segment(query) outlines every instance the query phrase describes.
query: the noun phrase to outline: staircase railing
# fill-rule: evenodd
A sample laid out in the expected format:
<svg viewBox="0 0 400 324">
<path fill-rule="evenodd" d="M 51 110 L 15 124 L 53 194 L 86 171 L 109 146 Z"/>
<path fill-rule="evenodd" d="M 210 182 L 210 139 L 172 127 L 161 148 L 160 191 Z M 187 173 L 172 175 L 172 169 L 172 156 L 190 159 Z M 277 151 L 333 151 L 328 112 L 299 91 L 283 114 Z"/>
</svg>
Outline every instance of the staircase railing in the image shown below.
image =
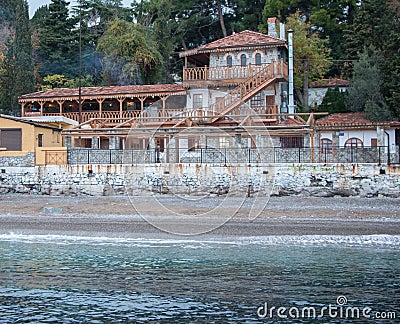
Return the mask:
<svg viewBox="0 0 400 324">
<path fill-rule="evenodd" d="M 275 61 L 271 63 L 253 76 L 240 84 L 224 97 L 218 99 L 215 103 L 210 106 L 210 110 L 216 115 L 225 115 L 243 103 L 262 90 L 278 78 L 283 78 L 287 76 L 287 72 L 286 64 L 282 60 L 277 62 Z M 216 117 L 213 121 L 214 121 L 221 117 Z"/>
</svg>

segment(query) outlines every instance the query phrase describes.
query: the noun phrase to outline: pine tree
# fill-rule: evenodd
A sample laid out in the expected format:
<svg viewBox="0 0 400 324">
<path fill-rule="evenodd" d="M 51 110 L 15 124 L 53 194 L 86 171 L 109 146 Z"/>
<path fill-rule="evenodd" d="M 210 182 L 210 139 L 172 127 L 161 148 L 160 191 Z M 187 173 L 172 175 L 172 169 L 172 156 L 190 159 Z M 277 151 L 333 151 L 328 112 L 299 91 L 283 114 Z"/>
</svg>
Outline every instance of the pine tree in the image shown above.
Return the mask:
<svg viewBox="0 0 400 324">
<path fill-rule="evenodd" d="M 63 0 L 53 0 L 49 5 L 49 11 L 48 15 L 44 17 L 43 24 L 40 28 L 40 36 L 39 34 L 40 43 L 38 53 L 42 62 L 42 66 L 39 73 L 43 76 L 51 74 L 64 74 L 68 76 L 76 76 L 78 73 L 79 45 L 77 27 L 77 20 L 69 17 L 68 1 Z"/>
<path fill-rule="evenodd" d="M 398 1 L 392 0 L 363 0 L 360 9 L 356 15 L 354 20 L 354 24 L 349 29 L 346 36 L 347 44 L 347 54 L 350 59 L 356 59 L 357 53 L 362 52 L 364 47 L 373 46 L 377 52 L 382 81 L 381 88 L 381 92 L 386 103 L 392 111 L 396 111 L 397 116 L 400 116 L 400 109 L 398 104 L 400 101 L 400 82 L 399 78 L 400 72 L 400 53 L 399 49 L 400 37 L 400 9 Z"/>
<path fill-rule="evenodd" d="M 355 112 L 359 111 L 363 111 L 368 119 L 375 121 L 380 121 L 392 119 L 393 115 L 389 108 L 386 104 L 381 90 L 382 86 L 382 81 L 379 60 L 379 53 L 374 47 L 370 46 L 371 47 L 365 48 L 363 52 L 359 54 L 359 60 L 354 65 L 354 74 L 351 82 L 351 86 L 348 91 L 348 109 Z"/>
</svg>

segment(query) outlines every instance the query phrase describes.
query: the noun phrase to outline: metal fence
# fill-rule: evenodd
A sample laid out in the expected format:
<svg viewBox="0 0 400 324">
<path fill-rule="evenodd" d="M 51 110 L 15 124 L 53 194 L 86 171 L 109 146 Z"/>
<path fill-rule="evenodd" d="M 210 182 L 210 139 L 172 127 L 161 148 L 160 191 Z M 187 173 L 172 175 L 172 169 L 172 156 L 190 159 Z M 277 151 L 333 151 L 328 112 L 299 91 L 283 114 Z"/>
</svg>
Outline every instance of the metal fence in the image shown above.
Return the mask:
<svg viewBox="0 0 400 324">
<path fill-rule="evenodd" d="M 352 147 L 312 148 L 292 148 L 269 147 L 265 148 L 198 148 L 189 150 L 183 149 L 170 148 L 163 150 L 152 149 L 146 150 L 115 150 L 87 149 L 77 148 L 68 150 L 68 164 L 132 164 L 173 163 L 207 163 L 224 164 L 247 163 L 251 164 L 262 163 L 363 163 L 394 164 L 399 162 L 399 147 L 396 147 L 395 153 L 388 153 L 388 147 L 368 147 L 358 148 Z"/>
</svg>

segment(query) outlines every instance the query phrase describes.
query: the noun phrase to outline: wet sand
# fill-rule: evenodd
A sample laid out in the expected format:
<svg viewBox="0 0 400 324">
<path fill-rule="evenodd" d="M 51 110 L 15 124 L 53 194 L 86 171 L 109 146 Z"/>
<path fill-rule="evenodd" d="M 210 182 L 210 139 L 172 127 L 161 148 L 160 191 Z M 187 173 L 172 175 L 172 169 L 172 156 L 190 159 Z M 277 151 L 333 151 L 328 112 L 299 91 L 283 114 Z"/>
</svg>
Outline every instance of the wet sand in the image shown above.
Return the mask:
<svg viewBox="0 0 400 324">
<path fill-rule="evenodd" d="M 400 199 L 382 198 L 318 198 L 296 197 L 272 197 L 268 202 L 264 199 L 225 197 L 219 197 L 199 199 L 167 196 L 145 197 L 114 196 L 108 197 L 63 197 L 20 195 L 0 195 L 0 233 L 69 235 L 144 238 L 162 238 L 181 237 L 167 233 L 165 229 L 188 229 L 188 233 L 200 232 L 202 238 L 263 236 L 274 235 L 372 235 L 377 234 L 400 235 Z M 249 218 L 249 212 L 255 209 L 260 215 L 254 219 Z M 201 230 L 197 231 L 199 225 Z M 151 225 L 148 221 L 156 225 Z"/>
</svg>

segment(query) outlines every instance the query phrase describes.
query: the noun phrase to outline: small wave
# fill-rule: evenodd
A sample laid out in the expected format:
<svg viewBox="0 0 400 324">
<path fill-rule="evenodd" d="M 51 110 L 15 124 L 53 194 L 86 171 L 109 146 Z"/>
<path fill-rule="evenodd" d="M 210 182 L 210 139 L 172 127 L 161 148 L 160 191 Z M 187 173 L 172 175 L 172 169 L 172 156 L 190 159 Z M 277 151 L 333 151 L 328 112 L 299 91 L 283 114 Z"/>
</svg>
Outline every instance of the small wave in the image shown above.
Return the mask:
<svg viewBox="0 0 400 324">
<path fill-rule="evenodd" d="M 400 248 L 400 235 L 301 235 L 266 236 L 248 237 L 234 237 L 203 240 L 189 239 L 161 239 L 139 238 L 107 237 L 83 236 L 53 235 L 43 235 L 23 234 L 10 233 L 6 234 L 0 234 L 0 241 L 7 242 L 20 242 L 24 243 L 69 245 L 74 244 L 97 245 L 104 245 L 133 246 L 145 248 L 166 247 L 178 246 L 187 249 L 197 249 L 213 247 L 214 248 L 218 245 L 263 245 L 267 246 L 276 245 L 309 246 L 346 246 L 359 247 L 366 246 L 383 247 Z"/>
</svg>

